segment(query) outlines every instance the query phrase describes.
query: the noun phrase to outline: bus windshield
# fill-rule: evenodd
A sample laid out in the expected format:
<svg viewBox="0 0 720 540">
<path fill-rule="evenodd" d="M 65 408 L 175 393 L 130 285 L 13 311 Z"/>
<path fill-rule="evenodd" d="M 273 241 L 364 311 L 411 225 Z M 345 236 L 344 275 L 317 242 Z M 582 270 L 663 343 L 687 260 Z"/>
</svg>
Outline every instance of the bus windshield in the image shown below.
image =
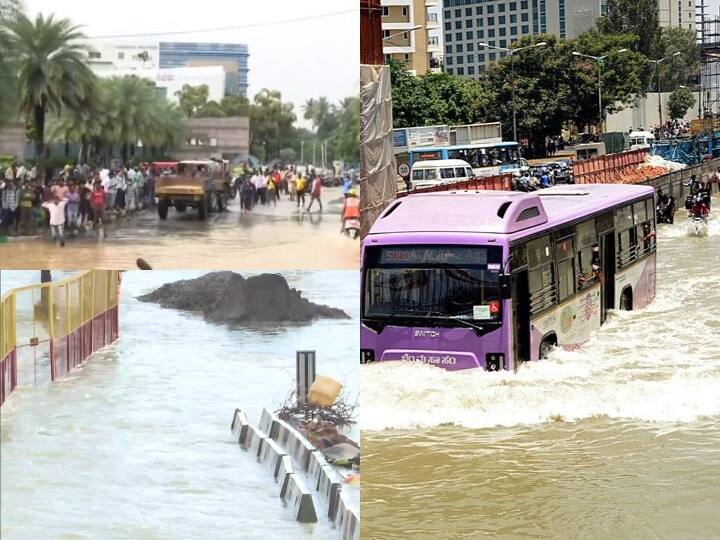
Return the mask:
<svg viewBox="0 0 720 540">
<path fill-rule="evenodd" d="M 502 247 L 456 246 L 388 246 L 368 248 L 365 278 L 364 318 L 387 322 L 408 319 L 415 323 L 417 319 L 438 319 L 433 322 L 462 327 L 462 321 L 481 321 L 485 323 L 499 320 L 499 313 L 492 308 L 491 302 L 501 300 L 498 278 L 501 269 Z"/>
</svg>

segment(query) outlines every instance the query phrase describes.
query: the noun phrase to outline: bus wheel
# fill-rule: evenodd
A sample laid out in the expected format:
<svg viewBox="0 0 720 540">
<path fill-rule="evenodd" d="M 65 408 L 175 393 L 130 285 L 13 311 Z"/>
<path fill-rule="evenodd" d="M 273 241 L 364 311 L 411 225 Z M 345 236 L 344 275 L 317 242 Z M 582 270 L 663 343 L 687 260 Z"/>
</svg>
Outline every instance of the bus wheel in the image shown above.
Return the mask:
<svg viewBox="0 0 720 540">
<path fill-rule="evenodd" d="M 158 214 L 161 220 L 165 220 L 167 218 L 168 212 L 169 204 L 166 200 L 161 200 L 158 205 Z"/>
<path fill-rule="evenodd" d="M 619 309 L 625 311 L 631 311 L 633 308 L 632 296 L 632 292 L 630 288 L 626 288 L 623 292 L 620 299 L 620 304 Z"/>
<path fill-rule="evenodd" d="M 541 342 L 539 354 L 540 359 L 546 359 L 557 345 L 557 341 L 554 335 L 550 335 Z"/>
</svg>

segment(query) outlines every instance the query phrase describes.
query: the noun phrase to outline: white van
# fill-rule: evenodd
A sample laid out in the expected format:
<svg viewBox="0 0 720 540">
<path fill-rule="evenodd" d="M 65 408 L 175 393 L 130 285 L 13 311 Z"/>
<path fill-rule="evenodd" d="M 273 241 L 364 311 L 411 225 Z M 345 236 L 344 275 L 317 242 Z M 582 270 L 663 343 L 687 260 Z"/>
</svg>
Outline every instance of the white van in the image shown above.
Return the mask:
<svg viewBox="0 0 720 540">
<path fill-rule="evenodd" d="M 457 159 L 450 159 L 446 160 L 438 160 L 418 161 L 413 164 L 411 174 L 411 188 L 416 189 L 448 183 L 452 183 L 466 180 L 470 180 L 474 178 L 474 174 L 471 166 L 466 161 Z"/>
<path fill-rule="evenodd" d="M 632 131 L 629 136 L 630 150 L 634 150 L 646 148 L 650 148 L 652 143 L 655 141 L 654 135 L 650 132 L 646 131 Z"/>
</svg>

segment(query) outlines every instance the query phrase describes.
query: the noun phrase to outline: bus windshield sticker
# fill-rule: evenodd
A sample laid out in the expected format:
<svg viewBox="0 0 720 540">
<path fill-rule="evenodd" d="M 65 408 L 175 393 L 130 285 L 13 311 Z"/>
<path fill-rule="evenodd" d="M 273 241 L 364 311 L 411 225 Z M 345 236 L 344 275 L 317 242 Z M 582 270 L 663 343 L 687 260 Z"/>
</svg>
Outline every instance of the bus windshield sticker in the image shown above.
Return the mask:
<svg viewBox="0 0 720 540">
<path fill-rule="evenodd" d="M 473 319 L 477 320 L 491 319 L 490 307 L 489 305 L 473 305 Z"/>
</svg>

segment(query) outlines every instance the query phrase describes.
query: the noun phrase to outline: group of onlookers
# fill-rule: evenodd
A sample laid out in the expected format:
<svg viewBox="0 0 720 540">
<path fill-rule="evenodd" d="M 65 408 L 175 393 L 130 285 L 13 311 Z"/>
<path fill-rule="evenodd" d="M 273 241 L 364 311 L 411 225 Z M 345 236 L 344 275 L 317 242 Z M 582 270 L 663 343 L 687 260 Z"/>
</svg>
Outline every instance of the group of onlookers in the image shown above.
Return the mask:
<svg viewBox="0 0 720 540">
<path fill-rule="evenodd" d="M 653 126 L 652 131 L 656 139 L 665 139 L 683 136 L 689 134 L 691 130 L 691 125 L 689 121 L 676 119 L 666 120 L 662 125 Z"/>
<path fill-rule="evenodd" d="M 86 164 L 67 165 L 59 171 L 48 171 L 47 177 L 53 180 L 45 181 L 39 177 L 35 166 L 29 169 L 23 164 L 13 163 L 0 173 L 0 234 L 11 235 L 34 235 L 49 227 L 55 237 L 64 246 L 64 231 L 66 227 L 75 234 L 86 229 L 92 224 L 100 226 L 111 216 L 121 216 L 154 203 L 154 178 L 150 167 L 140 166 L 112 169 L 104 166 L 93 168 Z"/>
</svg>

